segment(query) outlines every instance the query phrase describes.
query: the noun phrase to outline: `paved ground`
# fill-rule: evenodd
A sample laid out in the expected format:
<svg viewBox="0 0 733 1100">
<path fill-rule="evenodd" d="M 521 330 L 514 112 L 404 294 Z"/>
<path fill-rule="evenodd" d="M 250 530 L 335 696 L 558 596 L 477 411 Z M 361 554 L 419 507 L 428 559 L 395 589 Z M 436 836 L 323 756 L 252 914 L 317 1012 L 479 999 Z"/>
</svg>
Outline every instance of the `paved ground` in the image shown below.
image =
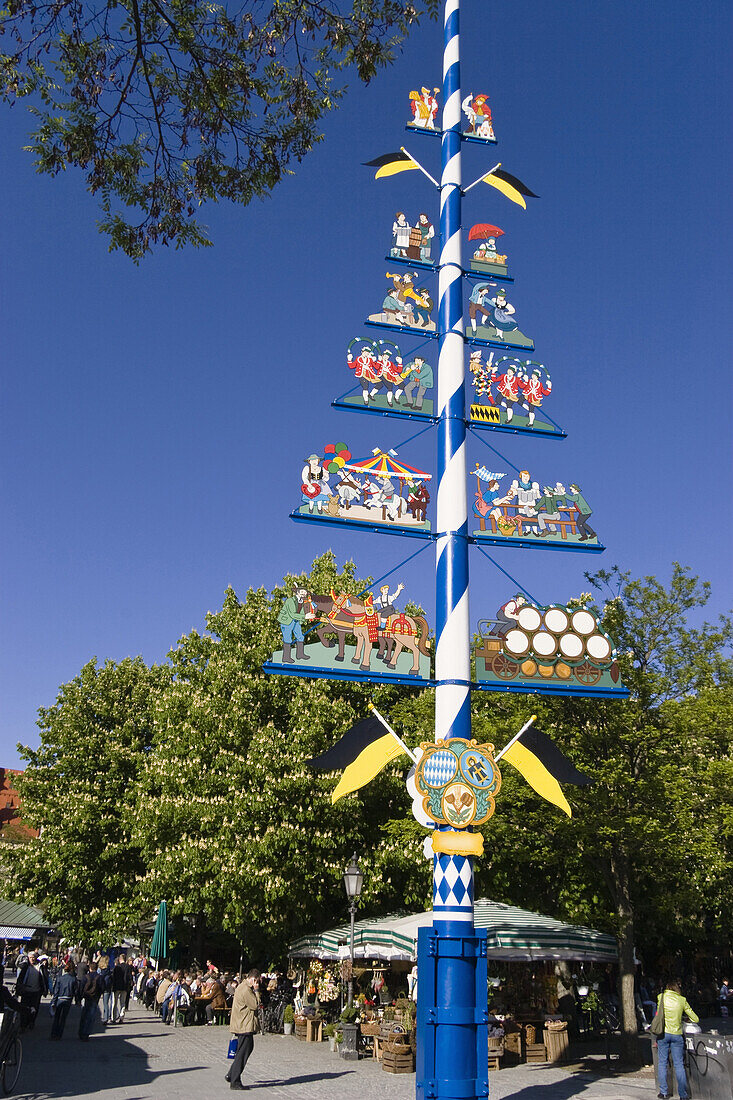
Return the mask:
<svg viewBox="0 0 733 1100">
<path fill-rule="evenodd" d="M 23 1035 L 24 1058 L 16 1095 L 31 1100 L 73 1097 L 83 1100 L 203 1100 L 225 1100 L 231 1094 L 226 1083 L 228 1032 L 224 1027 L 169 1028 L 143 1009 L 134 1006 L 123 1024 L 111 1026 L 82 1044 L 77 1038 L 79 1008 L 72 1008 L 62 1042 L 49 1042 L 51 1019 L 45 1002 L 34 1030 Z M 291 1037 L 265 1035 L 256 1037 L 255 1050 L 244 1075 L 249 1095 L 260 1100 L 414 1100 L 415 1075 L 387 1075 L 376 1062 L 365 1059 L 351 1064 L 330 1051 L 327 1043 L 306 1044 Z M 648 1100 L 657 1094 L 651 1077 L 625 1076 L 607 1080 L 587 1073 L 540 1066 L 520 1066 L 491 1073 L 491 1100 Z"/>
</svg>

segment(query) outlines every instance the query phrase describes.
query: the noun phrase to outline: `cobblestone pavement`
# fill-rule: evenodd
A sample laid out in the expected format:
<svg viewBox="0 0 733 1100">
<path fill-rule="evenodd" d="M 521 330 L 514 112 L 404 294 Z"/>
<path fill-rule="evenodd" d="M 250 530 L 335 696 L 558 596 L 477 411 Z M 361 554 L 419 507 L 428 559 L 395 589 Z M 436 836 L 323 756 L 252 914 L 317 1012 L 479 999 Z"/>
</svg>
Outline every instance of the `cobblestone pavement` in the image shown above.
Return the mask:
<svg viewBox="0 0 733 1100">
<path fill-rule="evenodd" d="M 197 1100 L 225 1100 L 230 1094 L 225 1079 L 229 1033 L 224 1027 L 167 1028 L 151 1013 L 134 1006 L 123 1023 L 93 1034 L 88 1044 L 77 1040 L 79 1008 L 72 1008 L 61 1043 L 48 1041 L 51 1021 L 47 1001 L 42 1007 L 35 1029 L 23 1035 L 23 1065 L 15 1095 L 30 1100 L 75 1097 L 81 1100 Z M 379 1064 L 367 1058 L 351 1064 L 330 1051 L 327 1043 L 307 1044 L 290 1037 L 268 1035 L 256 1037 L 254 1052 L 243 1075 L 250 1095 L 257 1100 L 413 1100 L 416 1076 L 384 1074 Z M 490 1100 L 648 1100 L 657 1093 L 651 1077 L 620 1076 L 612 1080 L 545 1066 L 521 1066 L 490 1073 Z"/>
</svg>

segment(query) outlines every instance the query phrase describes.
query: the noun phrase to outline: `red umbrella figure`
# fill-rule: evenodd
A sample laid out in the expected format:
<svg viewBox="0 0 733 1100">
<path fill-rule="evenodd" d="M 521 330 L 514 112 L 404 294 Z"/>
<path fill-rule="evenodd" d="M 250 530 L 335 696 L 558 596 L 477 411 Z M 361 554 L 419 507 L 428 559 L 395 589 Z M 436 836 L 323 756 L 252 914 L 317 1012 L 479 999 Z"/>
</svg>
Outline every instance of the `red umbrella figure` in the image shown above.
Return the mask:
<svg viewBox="0 0 733 1100">
<path fill-rule="evenodd" d="M 471 227 L 468 238 L 469 241 L 480 239 L 496 238 L 504 235 L 504 230 L 488 223 L 480 223 Z"/>
</svg>

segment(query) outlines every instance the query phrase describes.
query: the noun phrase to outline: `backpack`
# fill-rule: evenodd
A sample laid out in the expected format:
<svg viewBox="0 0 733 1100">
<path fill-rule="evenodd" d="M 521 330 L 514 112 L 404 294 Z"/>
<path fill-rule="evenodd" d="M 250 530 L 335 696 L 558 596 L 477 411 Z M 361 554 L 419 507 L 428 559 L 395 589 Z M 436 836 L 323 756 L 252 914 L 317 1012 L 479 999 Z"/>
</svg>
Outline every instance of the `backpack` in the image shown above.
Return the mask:
<svg viewBox="0 0 733 1100">
<path fill-rule="evenodd" d="M 112 975 L 108 967 L 105 970 L 97 972 L 97 991 L 102 994 L 111 991 L 112 987 Z"/>
</svg>

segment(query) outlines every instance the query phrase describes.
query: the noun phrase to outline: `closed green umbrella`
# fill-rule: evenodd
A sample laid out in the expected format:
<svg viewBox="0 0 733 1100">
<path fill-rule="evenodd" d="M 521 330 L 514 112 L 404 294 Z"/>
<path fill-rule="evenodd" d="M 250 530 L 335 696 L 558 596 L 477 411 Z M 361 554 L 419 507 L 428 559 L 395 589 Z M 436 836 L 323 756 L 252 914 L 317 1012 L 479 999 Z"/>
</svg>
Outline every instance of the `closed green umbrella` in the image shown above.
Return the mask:
<svg viewBox="0 0 733 1100">
<path fill-rule="evenodd" d="M 167 906 L 166 901 L 161 901 L 159 907 L 150 950 L 150 956 L 156 960 L 156 970 L 160 961 L 165 959 L 168 955 L 167 916 Z"/>
</svg>

